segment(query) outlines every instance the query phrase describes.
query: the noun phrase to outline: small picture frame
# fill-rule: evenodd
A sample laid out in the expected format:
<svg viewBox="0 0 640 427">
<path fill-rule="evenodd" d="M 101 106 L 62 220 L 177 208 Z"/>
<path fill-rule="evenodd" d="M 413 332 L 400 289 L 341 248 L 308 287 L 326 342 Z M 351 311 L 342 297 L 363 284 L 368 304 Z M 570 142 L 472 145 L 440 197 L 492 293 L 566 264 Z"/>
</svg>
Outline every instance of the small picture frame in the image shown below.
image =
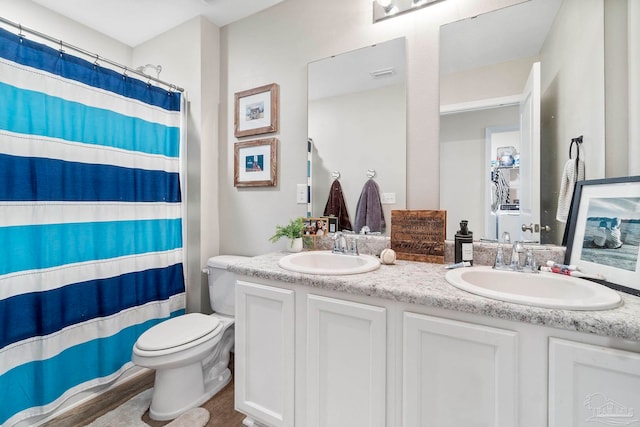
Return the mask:
<svg viewBox="0 0 640 427">
<path fill-rule="evenodd" d="M 304 236 L 310 236 L 319 237 L 326 236 L 329 232 L 329 217 L 318 217 L 316 218 L 306 218 L 305 223 Z"/>
<path fill-rule="evenodd" d="M 277 186 L 277 164 L 278 140 L 275 138 L 268 139 L 264 139 L 235 143 L 234 148 L 234 187 L 242 187 Z"/>
<path fill-rule="evenodd" d="M 578 181 L 575 187 L 568 222 L 565 263 L 576 265 L 581 272 L 594 276 L 601 276 L 601 280 L 591 279 L 614 289 L 640 296 L 640 176 Z"/>
<path fill-rule="evenodd" d="M 242 137 L 277 132 L 278 128 L 279 90 L 278 84 L 271 84 L 236 93 L 235 94 L 234 135 L 239 138 Z"/>
</svg>

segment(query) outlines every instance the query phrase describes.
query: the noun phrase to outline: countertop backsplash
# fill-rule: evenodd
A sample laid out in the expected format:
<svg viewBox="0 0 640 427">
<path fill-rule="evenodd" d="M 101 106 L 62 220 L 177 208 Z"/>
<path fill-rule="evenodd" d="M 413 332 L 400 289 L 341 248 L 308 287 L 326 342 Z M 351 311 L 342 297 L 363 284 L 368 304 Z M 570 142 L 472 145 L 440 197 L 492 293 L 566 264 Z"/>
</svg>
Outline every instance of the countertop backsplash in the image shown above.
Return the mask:
<svg viewBox="0 0 640 427">
<path fill-rule="evenodd" d="M 358 247 L 359 253 L 368 255 L 379 256 L 383 249 L 390 248 L 390 239 L 388 236 L 368 235 L 358 235 Z M 550 245 L 539 245 L 535 244 L 530 246 L 534 249 L 534 256 L 538 265 L 543 265 L 549 260 L 560 263 L 564 263 L 565 247 Z M 490 266 L 494 264 L 495 257 L 498 243 L 474 241 L 474 265 L 485 265 Z M 315 248 L 312 239 L 305 239 L 304 250 L 332 250 L 333 246 L 333 241 L 332 236 L 315 237 Z M 445 264 L 454 263 L 454 241 L 450 240 L 445 240 Z M 510 261 L 511 251 L 509 245 L 503 245 L 505 255 Z M 526 243 L 524 247 L 530 247 Z"/>
</svg>

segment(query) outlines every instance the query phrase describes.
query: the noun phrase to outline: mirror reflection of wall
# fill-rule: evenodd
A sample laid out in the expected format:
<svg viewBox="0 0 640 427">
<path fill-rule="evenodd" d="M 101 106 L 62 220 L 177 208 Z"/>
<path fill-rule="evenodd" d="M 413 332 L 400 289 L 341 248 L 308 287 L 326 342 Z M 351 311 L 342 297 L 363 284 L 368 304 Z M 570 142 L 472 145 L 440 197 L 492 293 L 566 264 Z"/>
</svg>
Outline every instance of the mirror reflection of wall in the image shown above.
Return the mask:
<svg viewBox="0 0 640 427">
<path fill-rule="evenodd" d="M 491 181 L 491 160 L 496 158 L 497 149 L 486 148 L 487 138 L 495 144 L 496 137 L 487 134 L 487 129 L 495 129 L 502 128 L 511 130 L 509 136 L 513 136 L 513 131 L 519 129 L 519 113 L 517 106 L 486 109 L 475 111 L 461 112 L 443 115 L 440 121 L 440 163 L 447 166 L 440 168 L 440 183 L 461 183 L 459 187 L 441 185 L 446 191 L 440 191 L 440 206 L 447 206 L 447 237 L 454 237 L 461 219 L 468 219 L 470 228 L 478 238 L 496 239 L 496 209 L 492 209 L 490 205 L 492 199 L 489 193 L 493 188 Z M 468 206 L 477 206 L 479 209 L 469 209 Z M 512 142 L 503 141 L 504 144 L 514 145 Z"/>
<path fill-rule="evenodd" d="M 310 63 L 308 67 L 308 135 L 313 141 L 312 170 L 312 216 L 317 217 L 322 216 L 333 180 L 333 173 L 337 171 L 351 222 L 355 223 L 356 206 L 367 177 L 367 170 L 373 170 L 383 201 L 383 212 L 387 226 L 385 232 L 388 236 L 390 229 L 390 210 L 395 209 L 404 209 L 406 205 L 406 69 L 405 38 L 400 38 Z"/>
<path fill-rule="evenodd" d="M 555 220 L 562 171 L 568 158 L 568 148 L 572 138 L 584 135 L 583 151 L 586 163 L 586 179 L 628 175 L 628 168 L 620 158 L 621 151 L 628 159 L 629 147 L 620 147 L 619 140 L 627 140 L 625 122 L 629 113 L 619 96 L 613 96 L 612 87 L 619 93 L 629 92 L 626 80 L 619 77 L 612 81 L 611 76 L 625 74 L 626 58 L 627 18 L 626 9 L 629 2 L 624 0 L 532 0 L 476 17 L 445 25 L 441 29 L 440 45 L 441 85 L 441 114 L 441 131 L 451 128 L 451 121 L 457 120 L 459 126 L 467 126 L 463 117 L 455 119 L 452 113 L 473 111 L 518 104 L 530 65 L 538 60 L 541 64 L 540 149 L 538 154 L 540 198 L 535 203 L 540 215 L 540 225 L 550 225 L 552 231 L 540 233 L 540 242 L 560 244 L 565 224 Z M 454 204 L 449 195 L 457 192 L 471 181 L 461 181 L 452 176 L 441 176 L 441 209 L 447 209 L 450 224 L 462 216 L 485 221 L 487 199 L 468 203 L 456 199 Z M 441 170 L 450 171 L 449 165 L 460 163 L 460 154 L 451 144 L 451 135 L 441 133 Z M 483 124 L 475 123 L 474 141 L 484 145 L 485 128 L 507 124 L 503 121 L 493 119 Z M 485 237 L 482 224 L 474 225 L 479 237 Z M 483 175 L 475 176 L 477 181 L 486 179 L 486 168 L 478 167 Z M 479 147 L 467 148 L 468 152 L 484 155 Z M 615 110 L 615 120 L 606 119 Z M 466 139 L 458 142 L 469 145 L 472 140 Z M 453 237 L 451 228 L 447 233 L 447 238 Z M 485 164 L 478 156 L 474 162 Z M 618 43 L 610 43 L 614 34 Z M 582 32 L 576 28 L 589 28 Z"/>
</svg>

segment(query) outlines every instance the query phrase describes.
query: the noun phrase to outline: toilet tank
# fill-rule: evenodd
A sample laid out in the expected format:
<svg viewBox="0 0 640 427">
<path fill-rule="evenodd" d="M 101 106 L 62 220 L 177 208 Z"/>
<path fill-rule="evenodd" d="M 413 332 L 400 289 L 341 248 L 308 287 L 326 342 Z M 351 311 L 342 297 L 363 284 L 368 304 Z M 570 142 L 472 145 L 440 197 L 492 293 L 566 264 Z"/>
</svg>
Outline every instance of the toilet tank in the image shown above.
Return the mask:
<svg viewBox="0 0 640 427">
<path fill-rule="evenodd" d="M 227 267 L 231 264 L 248 259 L 248 257 L 232 255 L 219 255 L 208 259 L 207 265 L 208 273 L 208 283 L 211 307 L 214 312 L 231 316 L 235 316 L 235 296 L 234 292 L 235 282 L 237 276 L 234 272 L 227 271 Z"/>
</svg>

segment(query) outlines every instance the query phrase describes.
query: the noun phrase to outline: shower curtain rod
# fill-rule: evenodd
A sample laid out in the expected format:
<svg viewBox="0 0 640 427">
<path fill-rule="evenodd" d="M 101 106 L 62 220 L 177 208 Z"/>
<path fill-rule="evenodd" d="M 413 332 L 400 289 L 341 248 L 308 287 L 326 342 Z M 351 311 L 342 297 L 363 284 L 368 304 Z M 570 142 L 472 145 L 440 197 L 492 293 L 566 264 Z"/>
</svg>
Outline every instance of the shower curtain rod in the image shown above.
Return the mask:
<svg viewBox="0 0 640 427">
<path fill-rule="evenodd" d="M 123 69 L 125 74 L 130 72 L 138 75 L 162 85 L 166 86 L 171 90 L 182 92 L 184 92 L 184 89 L 173 84 L 164 81 L 116 62 L 100 56 L 83 49 L 47 35 L 36 30 L 25 27 L 20 24 L 1 17 L 0 18 L 0 22 L 11 26 L 19 30 L 19 35 L 22 36 L 22 32 L 26 32 L 56 44 L 60 46 L 61 51 L 63 47 L 66 48 L 71 49 L 88 57 L 94 58 L 96 61 L 100 61 L 111 65 L 118 68 Z"/>
</svg>

